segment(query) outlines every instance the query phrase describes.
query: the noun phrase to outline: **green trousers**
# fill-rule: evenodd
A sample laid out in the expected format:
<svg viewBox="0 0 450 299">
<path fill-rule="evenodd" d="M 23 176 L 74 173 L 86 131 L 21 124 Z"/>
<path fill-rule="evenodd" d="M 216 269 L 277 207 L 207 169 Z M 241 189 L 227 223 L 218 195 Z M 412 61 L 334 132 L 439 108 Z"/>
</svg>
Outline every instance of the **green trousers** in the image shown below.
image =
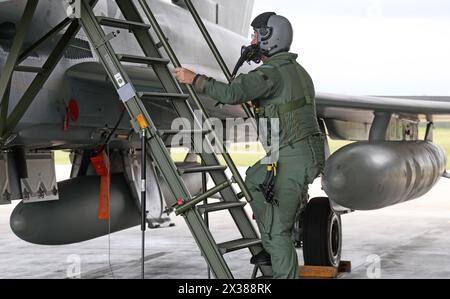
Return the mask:
<svg viewBox="0 0 450 299">
<path fill-rule="evenodd" d="M 246 183 L 253 198 L 251 205 L 257 222 L 264 248 L 271 256 L 273 279 L 293 279 L 298 278 L 298 259 L 292 236 L 295 219 L 302 205 L 306 204 L 309 184 L 313 182 L 323 170 L 325 158 L 324 153 L 324 141 L 322 135 L 314 135 L 281 149 L 278 164 L 278 172 L 275 185 L 275 197 L 279 204 L 275 205 L 267 203 L 259 187 L 265 179 L 267 167 L 259 162 L 249 168 L 246 174 Z"/>
</svg>

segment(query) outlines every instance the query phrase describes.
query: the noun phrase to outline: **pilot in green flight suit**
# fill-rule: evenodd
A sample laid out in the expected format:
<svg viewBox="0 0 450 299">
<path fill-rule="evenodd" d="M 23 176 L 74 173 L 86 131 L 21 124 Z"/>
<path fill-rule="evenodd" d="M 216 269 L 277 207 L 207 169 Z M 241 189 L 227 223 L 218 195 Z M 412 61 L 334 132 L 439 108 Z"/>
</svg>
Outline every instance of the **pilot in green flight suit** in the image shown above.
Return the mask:
<svg viewBox="0 0 450 299">
<path fill-rule="evenodd" d="M 306 205 L 308 194 L 308 187 L 323 170 L 325 158 L 324 151 L 324 137 L 318 124 L 315 105 L 315 92 L 312 80 L 306 71 L 296 61 L 298 56 L 289 52 L 293 36 L 292 26 L 287 19 L 274 13 L 263 13 L 252 22 L 255 32 L 251 47 L 258 50 L 256 60 L 261 59 L 264 63 L 249 74 L 241 74 L 230 84 L 219 82 L 212 78 L 196 74 L 184 68 L 176 69 L 176 77 L 182 83 L 193 84 L 197 91 L 204 93 L 224 104 L 240 104 L 252 100 L 258 118 L 266 118 L 269 122 L 274 119 L 279 120 L 279 137 L 278 160 L 276 166 L 273 200 L 268 201 L 262 189 L 262 185 L 267 177 L 268 167 L 260 161 L 247 170 L 246 183 L 253 198 L 251 205 L 261 234 L 264 250 L 252 258 L 252 263 L 272 265 L 274 278 L 298 278 L 298 259 L 292 237 L 294 223 L 301 206 Z M 267 133 L 266 138 L 273 151 L 270 137 Z"/>
</svg>

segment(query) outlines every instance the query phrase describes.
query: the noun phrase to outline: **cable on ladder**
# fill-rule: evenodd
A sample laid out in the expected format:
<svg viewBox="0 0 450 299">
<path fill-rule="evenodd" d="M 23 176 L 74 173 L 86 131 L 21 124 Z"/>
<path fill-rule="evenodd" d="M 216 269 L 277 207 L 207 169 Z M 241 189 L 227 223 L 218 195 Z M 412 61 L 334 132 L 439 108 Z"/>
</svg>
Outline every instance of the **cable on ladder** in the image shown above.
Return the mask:
<svg viewBox="0 0 450 299">
<path fill-rule="evenodd" d="M 141 278 L 145 280 L 145 237 L 147 217 L 146 204 L 146 129 L 142 129 L 141 143 L 141 229 L 142 233 L 141 262 Z"/>
</svg>

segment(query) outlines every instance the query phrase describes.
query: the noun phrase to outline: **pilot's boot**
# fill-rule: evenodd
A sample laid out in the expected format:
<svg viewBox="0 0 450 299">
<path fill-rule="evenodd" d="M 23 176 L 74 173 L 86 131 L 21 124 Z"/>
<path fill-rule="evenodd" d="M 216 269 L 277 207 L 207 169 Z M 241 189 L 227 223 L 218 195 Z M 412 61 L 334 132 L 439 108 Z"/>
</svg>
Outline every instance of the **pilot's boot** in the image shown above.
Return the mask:
<svg viewBox="0 0 450 299">
<path fill-rule="evenodd" d="M 270 254 L 263 249 L 263 250 L 256 255 L 251 258 L 250 263 L 254 265 L 260 265 L 267 266 L 271 266 L 271 258 Z"/>
</svg>

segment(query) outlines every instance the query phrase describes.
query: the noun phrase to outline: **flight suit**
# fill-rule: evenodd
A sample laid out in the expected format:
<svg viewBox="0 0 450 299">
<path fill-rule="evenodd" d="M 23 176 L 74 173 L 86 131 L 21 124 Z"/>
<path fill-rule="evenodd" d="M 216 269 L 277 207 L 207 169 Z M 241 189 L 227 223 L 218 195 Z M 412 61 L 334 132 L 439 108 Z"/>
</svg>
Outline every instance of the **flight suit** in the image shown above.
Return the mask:
<svg viewBox="0 0 450 299">
<path fill-rule="evenodd" d="M 296 217 L 302 205 L 306 204 L 308 191 L 308 187 L 323 170 L 325 160 L 324 147 L 324 137 L 319 127 L 316 114 L 314 85 L 309 75 L 296 61 L 298 55 L 286 52 L 282 52 L 271 57 L 258 68 L 247 74 L 241 74 L 230 84 L 226 84 L 205 76 L 201 76 L 196 79 L 194 84 L 197 91 L 205 93 L 219 102 L 225 104 L 239 104 L 252 100 L 257 108 L 257 118 L 279 119 L 279 153 L 277 175 L 275 183 L 275 196 L 277 204 L 267 202 L 260 188 L 267 174 L 267 166 L 259 162 L 249 168 L 246 174 L 246 183 L 253 198 L 251 205 L 254 212 L 265 250 L 271 255 L 272 266 L 274 278 L 298 278 L 298 260 L 292 237 L 292 233 Z M 268 145 L 272 142 L 267 132 Z"/>
</svg>

